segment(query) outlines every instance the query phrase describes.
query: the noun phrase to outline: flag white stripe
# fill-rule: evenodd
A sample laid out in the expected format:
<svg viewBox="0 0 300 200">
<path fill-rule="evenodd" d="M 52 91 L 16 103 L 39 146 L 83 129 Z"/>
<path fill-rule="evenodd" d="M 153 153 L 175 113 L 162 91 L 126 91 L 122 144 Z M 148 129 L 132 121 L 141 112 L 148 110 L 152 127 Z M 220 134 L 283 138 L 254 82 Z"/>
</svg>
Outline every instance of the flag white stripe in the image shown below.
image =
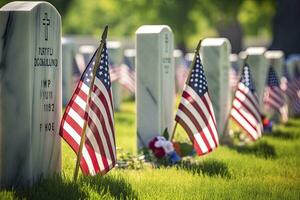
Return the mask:
<svg viewBox="0 0 300 200">
<path fill-rule="evenodd" d="M 178 108 L 177 114 L 187 125 L 191 130 L 193 134 L 194 138 L 195 137 L 196 141 L 201 149 L 202 152 L 204 153 L 208 151 L 208 149 L 203 140 L 198 138 L 198 136 L 196 139 L 195 135 L 198 134 L 199 134 L 196 128 L 189 118 L 184 112 L 179 109 Z"/>
<path fill-rule="evenodd" d="M 209 130 L 202 118 L 193 106 L 193 105 L 189 104 L 191 103 L 183 97 L 181 99 L 181 103 L 190 111 L 197 121 L 199 127 L 201 127 L 206 138 L 209 143 L 209 144 L 211 148 L 215 148 L 217 146 L 215 145 Z"/>
<path fill-rule="evenodd" d="M 99 98 L 98 97 L 98 96 L 93 93 L 92 96 L 93 101 L 95 104 L 99 109 L 103 117 L 105 126 L 108 133 L 109 139 L 110 139 L 110 143 L 112 147 L 113 151 L 113 154 L 116 155 L 114 144 L 113 134 L 113 130 L 109 123 L 108 117 L 103 104 Z"/>
<path fill-rule="evenodd" d="M 66 132 L 73 138 L 78 145 L 80 145 L 81 138 L 75 130 L 65 121 L 63 127 Z M 85 146 L 83 146 L 82 151 L 82 155 L 86 162 L 90 173 L 93 175 L 95 174 L 95 169 L 94 169 L 92 161 L 90 156 Z"/>
<path fill-rule="evenodd" d="M 254 127 L 251 127 L 247 121 L 237 112 L 235 108 L 234 108 L 232 109 L 231 110 L 231 115 L 241 124 L 244 129 L 246 129 L 249 134 L 251 134 L 251 136 L 255 139 L 257 139 L 257 134 L 255 129 L 252 128 Z"/>
<path fill-rule="evenodd" d="M 249 90 L 250 89 L 243 84 L 244 83 L 239 83 L 239 86 L 238 87 L 241 91 L 238 90 L 239 93 L 240 91 L 243 95 L 243 93 L 246 94 L 253 93 Z M 254 95 L 247 95 L 254 104 L 254 105 L 256 108 L 256 110 L 260 108 L 258 100 L 256 96 Z"/>
<path fill-rule="evenodd" d="M 96 158 L 101 171 L 103 171 L 105 169 L 102 159 L 101 153 L 99 147 L 99 146 L 93 132 L 92 131 L 89 126 L 87 126 L 86 131 L 86 136 L 89 140 L 90 141 L 93 148 L 95 152 Z"/>
<path fill-rule="evenodd" d="M 110 155 L 107 142 L 108 142 L 105 137 L 103 131 L 101 123 L 99 120 L 99 119 L 92 109 L 89 109 L 89 110 L 88 114 L 90 118 L 91 118 L 93 122 L 96 126 L 104 148 L 106 156 L 107 156 L 109 163 L 108 161 L 109 166 L 112 162 L 112 159 Z M 94 134 L 96 134 L 95 132 Z"/>
<path fill-rule="evenodd" d="M 246 95 L 243 93 L 239 91 L 237 91 L 235 97 L 237 99 L 244 103 L 245 105 L 249 107 L 249 111 L 250 109 L 254 114 L 257 119 L 260 119 L 261 117 L 258 110 L 257 109 L 253 104 L 253 102 L 248 100 L 250 95 L 250 92 Z"/>
<path fill-rule="evenodd" d="M 214 112 L 212 107 L 211 102 L 208 95 L 207 96 L 207 92 L 204 96 L 205 97 L 207 102 L 209 106 L 213 116 L 211 116 L 209 112 L 207 107 L 205 105 L 201 98 L 193 98 L 197 104 L 199 106 L 206 117 L 210 126 L 212 129 L 214 136 L 216 140 L 217 144 L 219 144 L 218 137 L 218 135 L 216 127 L 214 122 L 212 121 L 215 120 L 214 116 Z M 195 92 L 190 86 L 186 85 L 185 92 L 187 92 L 190 96 L 195 97 L 199 96 L 195 93 Z"/>
<path fill-rule="evenodd" d="M 97 78 L 95 80 L 95 85 L 97 86 L 104 96 L 106 100 L 107 100 L 111 99 L 109 97 L 109 95 L 107 90 L 101 81 Z M 109 101 L 107 102 L 111 118 L 112 117 L 114 116 L 112 109 L 112 106 L 110 102 Z M 114 120 L 112 120 L 113 126 L 114 124 Z"/>
<path fill-rule="evenodd" d="M 255 127 L 258 123 L 256 119 L 254 118 L 252 114 L 250 114 L 240 102 L 236 100 L 234 100 L 233 103 L 233 107 L 240 112 L 242 116 L 243 116 L 248 120 L 251 125 Z"/>
<path fill-rule="evenodd" d="M 69 117 L 70 116 L 82 129 L 84 124 L 84 119 L 76 112 L 71 108 L 70 109 L 68 113 Z"/>
</svg>

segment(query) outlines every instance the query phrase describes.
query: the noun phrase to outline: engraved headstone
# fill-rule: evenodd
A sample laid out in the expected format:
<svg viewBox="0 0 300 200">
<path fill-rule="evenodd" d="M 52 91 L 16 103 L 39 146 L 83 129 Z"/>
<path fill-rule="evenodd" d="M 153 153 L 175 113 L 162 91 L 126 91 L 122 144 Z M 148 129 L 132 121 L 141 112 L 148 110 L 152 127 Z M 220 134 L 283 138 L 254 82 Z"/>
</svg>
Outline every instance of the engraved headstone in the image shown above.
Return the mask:
<svg viewBox="0 0 300 200">
<path fill-rule="evenodd" d="M 124 62 L 129 68 L 130 66 L 130 68 L 135 70 L 135 64 L 136 50 L 134 49 L 128 49 L 124 50 Z"/>
<path fill-rule="evenodd" d="M 269 61 L 270 65 L 274 65 L 273 66 L 276 72 L 279 79 L 282 77 L 283 73 L 283 68 L 285 60 L 284 56 L 284 52 L 279 50 L 269 50 L 265 52 L 265 56 Z"/>
<path fill-rule="evenodd" d="M 252 75 L 256 89 L 256 93 L 258 97 L 261 109 L 263 109 L 263 102 L 264 90 L 266 85 L 266 81 L 269 63 L 264 54 L 266 50 L 264 47 L 250 47 L 246 49 L 246 53 L 248 57 L 247 62 L 251 68 Z"/>
<path fill-rule="evenodd" d="M 110 62 L 111 66 L 117 68 L 115 67 L 120 67 L 121 63 L 122 65 L 123 57 L 123 50 L 121 42 L 117 41 L 108 41 L 107 44 L 108 52 L 110 60 L 111 58 Z M 114 81 L 113 83 L 112 81 L 112 87 L 113 99 L 114 109 L 115 111 L 119 111 L 120 109 L 122 98 L 122 93 L 121 89 L 122 89 L 120 84 L 118 81 Z"/>
<path fill-rule="evenodd" d="M 61 140 L 59 134 L 59 124 L 61 117 L 62 106 L 61 91 L 61 18 L 58 12 L 51 4 L 44 2 L 13 2 L 7 4 L 0 9 L 0 58 L 0 156 L 1 163 L 0 170 L 1 187 L 12 187 L 27 186 L 32 184 L 41 178 L 50 176 L 61 171 Z"/>
<path fill-rule="evenodd" d="M 216 118 L 218 132 L 221 136 L 228 135 L 228 118 L 231 100 L 231 95 L 229 81 L 229 70 L 231 65 L 229 60 L 229 56 L 231 52 L 231 45 L 229 41 L 225 38 L 207 38 L 202 41 L 201 46 L 201 56 L 205 74 L 207 78 L 209 91 L 214 109 Z"/>
<path fill-rule="evenodd" d="M 172 131 L 174 118 L 173 113 L 174 106 L 175 78 L 173 55 L 173 34 L 171 28 L 165 25 L 143 25 L 136 32 L 136 87 L 137 95 L 136 93 L 137 109 L 137 125 L 138 147 L 140 148 L 148 145 L 148 143 L 154 136 L 161 135 L 166 128 L 171 135 Z"/>
<path fill-rule="evenodd" d="M 74 44 L 72 40 L 69 38 L 62 38 L 62 95 L 63 105 L 66 106 L 70 99 L 71 98 L 74 86 L 73 74 L 74 70 L 75 58 Z"/>
</svg>

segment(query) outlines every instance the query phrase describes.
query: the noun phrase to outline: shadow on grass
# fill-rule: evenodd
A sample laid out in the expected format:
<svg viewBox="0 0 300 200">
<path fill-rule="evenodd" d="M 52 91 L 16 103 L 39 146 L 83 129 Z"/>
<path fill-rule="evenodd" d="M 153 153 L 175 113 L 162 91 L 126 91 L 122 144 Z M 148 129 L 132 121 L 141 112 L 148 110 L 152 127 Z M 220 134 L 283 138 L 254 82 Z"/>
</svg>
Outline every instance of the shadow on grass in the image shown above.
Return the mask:
<svg viewBox="0 0 300 200">
<path fill-rule="evenodd" d="M 181 170 L 185 170 L 194 174 L 199 175 L 205 175 L 213 177 L 214 176 L 220 176 L 224 178 L 229 178 L 231 177 L 229 172 L 227 164 L 223 162 L 212 159 L 208 159 L 201 162 L 195 162 L 195 163 L 188 161 L 183 161 L 179 164 L 176 167 Z"/>
<path fill-rule="evenodd" d="M 286 127 L 300 127 L 300 118 L 296 119 L 294 119 L 290 120 L 284 124 Z"/>
<path fill-rule="evenodd" d="M 273 137 L 283 139 L 290 140 L 297 139 L 299 136 L 299 134 L 295 132 L 289 131 L 285 131 L 278 129 L 276 131 L 275 129 L 272 133 L 268 134 L 264 134 L 264 136 Z"/>
<path fill-rule="evenodd" d="M 134 124 L 134 119 L 130 118 L 127 117 L 129 116 L 121 115 L 117 115 L 119 116 L 115 116 L 115 121 L 116 123 L 125 124 L 129 126 L 130 126 Z"/>
<path fill-rule="evenodd" d="M 54 178 L 43 180 L 36 184 L 32 187 L 21 190 L 17 190 L 15 193 L 16 196 L 21 199 L 29 199 L 38 200 L 43 199 L 47 200 L 58 199 L 86 199 L 88 198 L 88 194 L 84 191 L 81 189 L 81 185 L 77 183 L 65 180 L 64 180 L 59 176 L 55 176 Z"/>
<path fill-rule="evenodd" d="M 265 141 L 257 141 L 259 142 L 255 142 L 257 143 L 241 146 L 234 146 L 233 148 L 238 152 L 244 154 L 254 154 L 255 156 L 267 159 L 270 158 L 276 158 L 276 152 L 274 146 L 273 146 L 269 144 Z"/>
<path fill-rule="evenodd" d="M 136 192 L 132 189 L 130 184 L 126 180 L 121 177 L 113 176 L 106 176 L 102 177 L 98 175 L 93 177 L 90 176 L 86 177 L 81 177 L 76 183 L 70 180 L 66 180 L 59 176 L 55 176 L 54 178 L 43 180 L 36 184 L 32 187 L 24 189 L 19 189 L 5 190 L 9 192 L 13 192 L 14 196 L 19 199 L 29 199 L 38 200 L 43 199 L 47 200 L 60 199 L 68 199 L 72 200 L 75 199 L 85 199 L 94 198 L 90 196 L 91 192 L 97 193 L 102 197 L 112 197 L 115 199 L 138 199 Z"/>
<path fill-rule="evenodd" d="M 102 176 L 104 177 L 98 176 L 96 176 L 92 177 L 84 177 L 79 181 L 89 185 L 91 188 L 102 196 L 104 194 L 109 194 L 116 199 L 138 199 L 138 197 L 136 193 L 132 188 L 129 182 L 128 182 L 123 178 L 119 176 Z"/>
</svg>

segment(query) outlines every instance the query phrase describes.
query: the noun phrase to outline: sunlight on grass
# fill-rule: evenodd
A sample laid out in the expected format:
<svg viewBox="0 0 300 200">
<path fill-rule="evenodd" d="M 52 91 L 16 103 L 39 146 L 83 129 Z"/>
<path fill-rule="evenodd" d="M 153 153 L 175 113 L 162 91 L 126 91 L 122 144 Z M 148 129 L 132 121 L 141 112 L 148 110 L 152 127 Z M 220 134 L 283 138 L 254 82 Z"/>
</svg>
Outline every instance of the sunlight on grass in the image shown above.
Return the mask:
<svg viewBox="0 0 300 200">
<path fill-rule="evenodd" d="M 76 155 L 66 143 L 62 142 L 62 175 L 42 181 L 31 188 L 20 190 L 1 190 L 0 199 L 152 199 L 266 199 L 299 199 L 300 195 L 300 159 L 299 155 L 300 149 L 300 120 L 291 119 L 286 125 L 275 126 L 274 133 L 266 136 L 256 142 L 245 146 L 235 146 L 231 147 L 221 146 L 211 153 L 201 157 L 194 157 L 192 161 L 186 160 L 177 166 L 153 168 L 147 165 L 138 170 L 120 169 L 114 169 L 105 176 L 84 177 L 80 174 L 79 179 L 76 183 L 72 181 L 76 159 Z M 133 102 L 127 101 L 122 103 L 121 112 L 115 113 L 116 142 L 118 148 L 125 152 L 136 154 L 135 107 Z M 176 140 L 190 144 L 187 135 L 179 125 L 175 136 Z"/>
</svg>

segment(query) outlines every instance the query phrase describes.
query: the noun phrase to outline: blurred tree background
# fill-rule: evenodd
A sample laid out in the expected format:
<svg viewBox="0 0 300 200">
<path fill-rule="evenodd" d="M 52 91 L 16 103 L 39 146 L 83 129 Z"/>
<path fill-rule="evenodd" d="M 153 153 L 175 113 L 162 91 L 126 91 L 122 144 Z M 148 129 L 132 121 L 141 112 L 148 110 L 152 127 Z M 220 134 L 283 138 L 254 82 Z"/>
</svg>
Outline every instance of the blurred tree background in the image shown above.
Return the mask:
<svg viewBox="0 0 300 200">
<path fill-rule="evenodd" d="M 199 38 L 207 37 L 220 36 L 228 37 L 232 44 L 233 52 L 238 52 L 242 49 L 242 45 L 245 38 L 263 38 L 270 42 L 272 35 L 272 19 L 275 13 L 275 0 L 172 0 L 90 0 L 49 0 L 59 11 L 62 15 L 63 31 L 63 35 L 72 34 L 81 34 L 98 36 L 105 24 L 110 25 L 110 36 L 117 37 L 125 37 L 134 38 L 134 33 L 139 26 L 146 24 L 168 24 L 174 32 L 177 46 L 182 49 L 190 49 L 194 47 Z M 0 7 L 9 2 L 7 0 L 0 0 Z"/>
</svg>

